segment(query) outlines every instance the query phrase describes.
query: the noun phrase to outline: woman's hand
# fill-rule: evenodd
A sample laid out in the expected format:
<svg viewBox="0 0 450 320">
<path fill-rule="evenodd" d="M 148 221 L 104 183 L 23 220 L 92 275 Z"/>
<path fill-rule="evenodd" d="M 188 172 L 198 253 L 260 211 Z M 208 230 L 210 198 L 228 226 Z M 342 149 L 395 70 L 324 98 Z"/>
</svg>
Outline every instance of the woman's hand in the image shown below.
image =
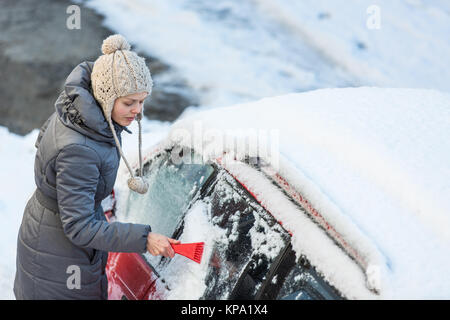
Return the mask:
<svg viewBox="0 0 450 320">
<path fill-rule="evenodd" d="M 160 234 L 149 232 L 147 239 L 147 251 L 154 256 L 161 255 L 167 257 L 173 258 L 175 254 L 173 249 L 170 244 L 178 244 L 181 242 L 178 240 L 172 239 Z"/>
</svg>

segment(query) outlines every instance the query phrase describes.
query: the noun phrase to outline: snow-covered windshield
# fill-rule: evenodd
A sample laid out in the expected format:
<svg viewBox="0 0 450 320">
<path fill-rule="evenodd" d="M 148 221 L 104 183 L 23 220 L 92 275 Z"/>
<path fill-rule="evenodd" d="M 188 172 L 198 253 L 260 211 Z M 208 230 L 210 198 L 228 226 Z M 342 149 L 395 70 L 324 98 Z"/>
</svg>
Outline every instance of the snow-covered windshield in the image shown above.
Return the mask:
<svg viewBox="0 0 450 320">
<path fill-rule="evenodd" d="M 130 192 L 127 203 L 127 207 L 121 220 L 123 221 L 136 223 L 149 224 L 154 232 L 163 234 L 167 236 L 171 236 L 198 191 L 212 174 L 215 168 L 208 164 L 190 164 L 186 163 L 174 164 L 170 157 L 170 153 L 163 153 L 152 160 L 149 166 L 145 167 L 144 175 L 149 184 L 149 190 L 145 195 L 141 195 L 134 192 Z"/>
</svg>

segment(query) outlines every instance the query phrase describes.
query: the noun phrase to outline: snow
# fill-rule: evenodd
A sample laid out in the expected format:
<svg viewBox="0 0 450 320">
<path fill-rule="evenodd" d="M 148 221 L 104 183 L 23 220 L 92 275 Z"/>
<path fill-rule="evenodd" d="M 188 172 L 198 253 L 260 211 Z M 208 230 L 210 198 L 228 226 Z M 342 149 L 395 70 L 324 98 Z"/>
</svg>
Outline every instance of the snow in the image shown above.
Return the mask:
<svg viewBox="0 0 450 320">
<path fill-rule="evenodd" d="M 279 130 L 279 170 L 313 205 L 365 258 L 367 279 L 373 286 L 379 279 L 382 298 L 441 298 L 449 296 L 450 280 L 446 272 L 450 266 L 450 237 L 447 230 L 450 225 L 449 169 L 450 157 L 450 95 L 433 90 L 364 88 L 326 89 L 262 99 L 258 101 L 203 112 L 181 120 L 174 124 L 169 135 L 169 140 L 192 146 L 195 139 L 197 151 L 199 140 L 210 147 L 202 150 L 225 150 L 223 141 L 231 138 L 242 139 L 239 129 L 247 127 Z M 262 197 L 263 204 L 283 222 L 283 226 L 294 232 L 293 244 L 299 252 L 307 252 L 312 261 L 340 289 L 355 295 L 353 287 L 360 280 L 351 279 L 358 271 L 349 272 L 351 262 L 335 250 L 335 257 L 320 252 L 320 248 L 334 246 L 306 220 L 300 216 L 274 191 L 256 175 L 246 172 L 246 167 L 230 166 L 230 170 Z M 200 124 L 205 137 L 210 129 L 215 131 L 215 139 L 206 141 L 193 137 L 194 127 Z M 367 292 L 362 289 L 353 297 L 368 298 Z M 207 155 L 213 157 L 221 155 L 212 153 Z"/>
<path fill-rule="evenodd" d="M 35 188 L 33 176 L 34 162 L 35 153 L 34 144 L 38 134 L 38 130 L 34 130 L 24 137 L 11 133 L 5 127 L 0 127 L 0 153 L 1 157 L 0 182 L 0 209 L 2 220 L 2 226 L 0 234 L 0 298 L 5 299 L 14 299 L 14 295 L 12 290 L 15 272 L 16 250 L 17 232 L 21 223 L 23 210 L 27 201 L 31 196 Z"/>
<path fill-rule="evenodd" d="M 435 88 L 445 91 L 450 91 L 450 82 L 446 80 L 449 75 L 442 71 L 450 64 L 450 43 L 447 38 L 450 31 L 450 6 L 448 1 L 415 1 L 365 0 L 359 1 L 337 0 L 333 1 L 321 0 L 292 1 L 288 0 L 275 1 L 269 0 L 258 0 L 256 1 L 265 12 L 300 38 L 304 38 L 324 56 L 358 79 L 359 85 L 369 85 L 391 87 Z M 367 27 L 368 20 L 374 16 L 374 6 L 379 14 L 379 30 Z M 429 64 L 429 68 L 417 68 L 417 66 Z"/>
</svg>

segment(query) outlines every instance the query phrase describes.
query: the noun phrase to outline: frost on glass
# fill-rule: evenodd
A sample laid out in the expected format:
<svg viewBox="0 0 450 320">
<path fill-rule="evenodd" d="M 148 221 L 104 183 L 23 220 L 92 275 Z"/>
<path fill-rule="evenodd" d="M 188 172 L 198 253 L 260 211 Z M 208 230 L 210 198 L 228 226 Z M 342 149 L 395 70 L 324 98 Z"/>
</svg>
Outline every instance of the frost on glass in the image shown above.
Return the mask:
<svg viewBox="0 0 450 320">
<path fill-rule="evenodd" d="M 168 153 L 155 158 L 146 171 L 144 175 L 149 184 L 149 190 L 145 195 L 141 195 L 134 192 L 130 192 L 127 209 L 123 220 L 136 223 L 149 224 L 154 232 L 166 235 L 171 236 L 188 208 L 202 186 L 215 169 L 211 166 L 206 164 L 173 164 Z"/>
<path fill-rule="evenodd" d="M 203 299 L 254 299 L 266 279 L 270 266 L 286 246 L 288 242 L 288 235 L 263 209 L 260 205 L 247 195 L 231 181 L 222 178 L 217 183 L 213 192 L 209 198 L 211 221 L 215 227 L 225 232 L 218 232 L 210 258 L 208 271 L 205 279 L 206 287 Z"/>
</svg>

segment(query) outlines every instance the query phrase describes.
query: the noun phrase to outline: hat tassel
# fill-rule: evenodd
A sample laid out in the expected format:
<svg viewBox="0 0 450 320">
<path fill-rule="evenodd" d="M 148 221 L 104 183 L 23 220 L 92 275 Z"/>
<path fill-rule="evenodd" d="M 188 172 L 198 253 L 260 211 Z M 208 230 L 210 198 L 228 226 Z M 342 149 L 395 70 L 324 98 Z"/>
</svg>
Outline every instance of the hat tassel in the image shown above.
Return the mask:
<svg viewBox="0 0 450 320">
<path fill-rule="evenodd" d="M 145 194 L 148 190 L 149 187 L 147 182 L 143 179 L 142 151 L 141 153 L 142 145 L 142 135 L 141 131 L 142 131 L 140 122 L 142 118 L 142 114 L 140 112 L 137 116 L 138 125 L 139 129 L 139 176 L 134 176 L 131 167 L 128 162 L 124 155 L 119 141 L 116 132 L 112 123 L 111 117 L 109 117 L 108 122 L 114 137 L 115 142 L 120 154 L 126 165 L 128 169 L 131 176 L 127 182 L 130 189 L 141 194 Z"/>
</svg>

